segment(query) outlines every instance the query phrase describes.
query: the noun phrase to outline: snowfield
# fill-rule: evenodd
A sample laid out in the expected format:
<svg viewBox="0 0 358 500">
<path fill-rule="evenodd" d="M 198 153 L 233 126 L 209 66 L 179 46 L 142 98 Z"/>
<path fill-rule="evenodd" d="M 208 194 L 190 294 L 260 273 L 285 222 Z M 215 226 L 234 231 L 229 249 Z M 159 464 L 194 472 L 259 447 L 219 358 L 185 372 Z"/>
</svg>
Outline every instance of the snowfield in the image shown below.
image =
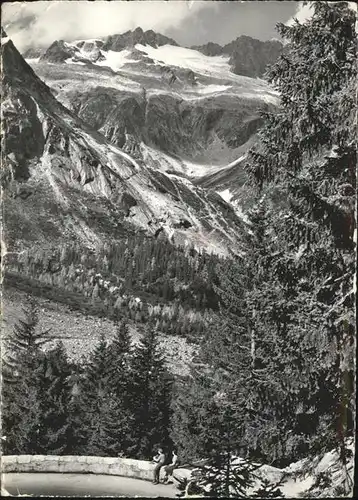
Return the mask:
<svg viewBox="0 0 358 500">
<path fill-rule="evenodd" d="M 216 75 L 221 78 L 230 72 L 230 68 L 228 62 L 230 57 L 220 56 L 207 56 L 197 51 L 181 47 L 169 45 L 164 45 L 154 49 L 153 46 L 137 44 L 135 48 L 144 53 L 159 64 L 166 65 L 170 65 L 188 69 L 198 73 L 210 76 Z"/>
<path fill-rule="evenodd" d="M 72 59 L 74 58 L 69 58 L 65 60 L 65 63 L 68 64 L 74 64 L 81 65 L 85 66 L 87 64 L 85 63 L 80 61 L 76 61 Z"/>
<path fill-rule="evenodd" d="M 38 63 L 40 58 L 28 58 L 24 60 L 31 66 L 33 64 L 34 64 Z"/>
<path fill-rule="evenodd" d="M 165 45 L 157 48 L 147 45 L 138 44 L 134 48 L 127 48 L 120 51 L 106 51 L 101 49 L 100 40 L 92 39 L 90 40 L 78 40 L 72 43 L 64 42 L 71 55 L 65 62 L 70 70 L 80 66 L 89 78 L 85 80 L 75 73 L 69 74 L 65 85 L 77 87 L 75 80 L 80 78 L 80 85 L 85 87 L 97 85 L 113 86 L 119 90 L 136 92 L 145 88 L 148 94 L 172 94 L 189 101 L 194 101 L 222 95 L 260 100 L 270 104 L 278 105 L 279 99 L 278 93 L 267 84 L 264 80 L 237 75 L 231 72 L 228 56 L 206 56 L 195 50 L 169 45 Z M 194 86 L 186 82 L 182 75 L 178 74 L 176 84 L 170 85 L 162 79 L 162 68 L 169 66 L 183 70 L 190 70 L 195 73 L 197 82 Z M 51 71 L 46 71 L 46 64 L 56 68 L 54 76 L 61 71 L 61 64 L 58 65 L 32 58 L 26 61 L 35 68 L 41 78 L 46 81 L 48 77 L 52 81 Z M 154 65 L 146 60 L 147 56 L 154 61 Z M 137 56 L 143 54 L 143 59 Z M 46 74 L 42 74 L 43 68 Z"/>
<path fill-rule="evenodd" d="M 196 92 L 200 93 L 201 94 L 211 94 L 221 92 L 225 92 L 233 87 L 230 85 L 213 85 L 215 84 L 210 85 L 210 84 L 206 86 L 199 84 L 197 88 L 196 87 Z"/>
<path fill-rule="evenodd" d="M 101 50 L 101 54 L 106 58 L 104 60 L 95 62 L 96 66 L 106 66 L 110 68 L 115 72 L 122 68 L 125 64 L 132 63 L 138 62 L 130 58 L 131 50 L 126 49 L 119 52 L 111 51 L 105 51 Z"/>
<path fill-rule="evenodd" d="M 263 99 L 270 103 L 277 104 L 279 95 L 274 89 L 268 87 L 267 82 L 258 78 L 254 79 L 249 77 L 234 74 L 231 70 L 229 63 L 229 56 L 207 56 L 197 51 L 181 47 L 169 45 L 164 45 L 156 48 L 146 45 L 137 44 L 135 48 L 149 57 L 154 60 L 156 64 L 163 66 L 169 65 L 193 71 L 193 72 L 206 77 L 213 77 L 220 80 L 225 80 L 226 85 L 207 85 L 197 88 L 196 93 L 203 94 L 217 92 L 225 92 L 233 86 L 242 88 L 243 93 L 239 92 L 242 97 Z M 244 93 L 249 90 L 250 92 Z"/>
</svg>

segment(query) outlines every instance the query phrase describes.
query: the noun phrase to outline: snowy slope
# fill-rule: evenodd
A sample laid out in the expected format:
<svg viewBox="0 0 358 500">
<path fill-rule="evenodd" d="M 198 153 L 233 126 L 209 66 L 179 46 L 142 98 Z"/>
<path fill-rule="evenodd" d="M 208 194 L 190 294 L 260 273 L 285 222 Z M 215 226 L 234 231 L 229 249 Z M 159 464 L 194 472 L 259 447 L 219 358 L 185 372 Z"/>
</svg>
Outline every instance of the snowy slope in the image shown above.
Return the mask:
<svg viewBox="0 0 358 500">
<path fill-rule="evenodd" d="M 44 58 L 28 60 L 36 72 L 54 92 L 58 100 L 103 134 L 116 147 L 122 148 L 126 128 L 132 133 L 139 144 L 144 161 L 154 169 L 168 175 L 174 182 L 181 182 L 175 176 L 184 177 L 205 190 L 211 190 L 228 203 L 237 202 L 241 187 L 241 160 L 250 145 L 249 140 L 256 132 L 260 124 L 260 110 L 272 111 L 279 102 L 277 93 L 263 80 L 234 74 L 231 70 L 228 56 L 207 56 L 196 50 L 181 47 L 164 41 L 164 46 L 148 42 L 117 45 L 98 39 L 59 43 L 52 57 L 56 61 L 64 50 L 68 56 L 61 62 L 53 62 Z M 240 206 L 234 206 L 242 221 L 243 215 Z"/>
<path fill-rule="evenodd" d="M 4 122 L 6 146 L 3 165 L 6 172 L 11 172 L 15 182 L 22 181 L 21 189 L 36 190 L 32 197 L 7 201 L 6 207 L 12 215 L 13 224 L 27 225 L 32 236 L 37 233 L 39 239 L 52 231 L 54 238 L 72 237 L 93 245 L 105 238 L 103 230 L 113 237 L 116 232 L 139 229 L 154 236 L 163 231 L 175 244 L 188 245 L 225 255 L 233 250 L 239 252 L 241 239 L 245 226 L 228 205 L 221 201 L 219 196 L 194 185 L 189 179 L 184 179 L 158 169 L 150 155 L 146 158 L 133 156 L 130 149 L 126 151 L 110 142 L 58 102 L 47 87 L 31 69 L 17 51 L 11 41 L 2 46 L 3 68 L 6 79 L 3 96 Z M 102 215 L 94 224 L 90 216 L 93 211 Z M 25 149 L 29 159 L 24 162 L 21 155 Z M 27 213 L 32 213 L 31 224 L 27 220 Z M 11 223 L 8 217 L 8 233 Z"/>
<path fill-rule="evenodd" d="M 196 85 L 188 85 L 183 76 L 179 71 L 173 90 L 186 94 L 189 99 L 205 95 L 230 91 L 235 93 L 239 93 L 247 98 L 258 98 L 274 104 L 278 103 L 278 95 L 262 80 L 233 74 L 230 68 L 228 56 L 207 56 L 195 50 L 167 44 L 159 47 L 154 47 L 140 44 L 117 51 L 103 49 L 104 41 L 97 39 L 90 40 L 77 40 L 70 43 L 64 41 L 60 51 L 68 51 L 68 58 L 64 61 L 68 64 L 85 64 L 108 69 L 115 73 L 126 74 L 135 78 L 142 75 L 152 79 L 150 88 L 163 88 L 158 81 L 162 79 L 162 70 L 170 68 L 181 71 L 185 70 L 193 72 L 196 76 Z M 36 60 L 32 59 L 31 63 L 36 64 Z M 42 56 L 41 61 L 45 60 L 46 56 Z"/>
<path fill-rule="evenodd" d="M 212 57 L 206 56 L 197 51 L 177 46 L 167 45 L 155 48 L 149 45 L 136 44 L 135 48 L 144 53 L 158 64 L 162 64 L 175 66 L 188 69 L 198 73 L 210 76 L 216 76 L 219 78 L 225 77 L 234 78 L 235 75 L 231 74 L 228 62 L 230 57 L 220 56 Z"/>
</svg>

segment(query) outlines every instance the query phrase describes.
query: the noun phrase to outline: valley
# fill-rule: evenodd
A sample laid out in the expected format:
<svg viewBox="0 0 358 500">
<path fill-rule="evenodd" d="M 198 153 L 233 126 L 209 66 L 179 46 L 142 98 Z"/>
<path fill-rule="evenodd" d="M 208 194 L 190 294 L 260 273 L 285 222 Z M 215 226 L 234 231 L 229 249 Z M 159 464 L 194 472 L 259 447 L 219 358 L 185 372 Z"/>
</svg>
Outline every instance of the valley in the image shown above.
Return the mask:
<svg viewBox="0 0 358 500">
<path fill-rule="evenodd" d="M 84 36 L 69 26 L 57 28 L 46 45 L 41 35 L 18 48 L 2 28 L 1 251 L 3 420 L 4 454 L 110 457 L 150 460 L 157 451 L 159 462 L 176 450 L 181 464 L 202 464 L 191 472 L 191 485 L 197 493 L 211 491 L 215 497 L 262 497 L 344 495 L 351 494 L 355 400 L 355 331 L 356 173 L 357 154 L 354 127 L 356 104 L 356 57 L 355 14 L 346 3 L 315 2 L 310 18 L 275 25 L 281 41 L 269 35 L 255 39 L 243 33 L 219 43 L 209 41 L 203 5 L 195 44 L 178 44 L 164 20 L 165 31 L 141 28 L 133 18 L 127 29 Z M 10 31 L 32 30 L 35 17 L 16 14 L 21 24 L 9 22 Z M 254 476 L 258 463 L 280 475 Z M 81 2 L 68 4 L 68 9 L 85 8 Z M 210 7 L 220 13 L 222 3 Z M 153 483 L 159 482 L 157 465 Z"/>
<path fill-rule="evenodd" d="M 125 85 L 126 91 L 116 87 L 116 76 L 108 75 L 108 69 L 92 71 L 92 62 L 78 66 L 67 61 L 58 63 L 48 62 L 32 63 L 36 73 L 44 79 L 45 84 L 32 71 L 9 41 L 3 46 L 5 78 L 20 97 L 20 109 L 10 96 L 5 100 L 3 108 L 7 130 L 8 153 L 5 153 L 5 177 L 13 178 L 5 206 L 9 209 L 9 220 L 15 219 L 25 227 L 24 212 L 40 214 L 38 210 L 30 209 L 39 201 L 49 204 L 49 217 L 45 225 L 57 238 L 70 233 L 87 245 L 92 241 L 100 241 L 105 234 L 114 237 L 134 227 L 152 235 L 161 230 L 178 245 L 190 245 L 224 255 L 228 255 L 228 247 L 235 253 L 240 252 L 240 239 L 245 230 L 245 223 L 214 189 L 205 190 L 205 185 L 191 180 L 205 172 L 230 170 L 233 158 L 242 153 L 259 125 L 259 105 L 255 97 L 248 97 L 240 89 L 243 81 L 258 89 L 258 102 L 263 91 L 269 96 L 270 90 L 264 90 L 266 84 L 234 75 L 233 82 L 238 81 L 235 94 L 222 92 L 193 101 L 177 97 L 170 87 L 166 92 L 150 94 L 150 90 L 140 85 L 140 94 L 131 91 L 131 85 Z M 17 127 L 13 112 L 19 108 L 27 118 L 27 127 L 13 152 L 11 141 Z M 36 238 L 40 238 L 43 223 L 39 218 L 31 223 L 31 234 Z M 86 214 L 90 205 L 99 213 L 109 213 L 101 221 L 96 222 Z M 11 224 L 8 224 L 8 246 L 13 243 Z M 32 196 L 32 183 L 36 183 L 37 196 Z M 141 73 L 147 77 L 148 71 L 145 62 Z M 153 76 L 152 81 L 162 82 L 158 74 Z M 49 189 L 55 194 L 46 202 Z M 40 133 L 40 140 L 35 139 L 35 129 Z M 137 73 L 130 72 L 132 80 L 137 78 Z M 108 78 L 107 86 L 101 85 Z M 27 179 L 26 186 L 20 183 Z M 82 84 L 86 80 L 85 92 Z"/>
</svg>

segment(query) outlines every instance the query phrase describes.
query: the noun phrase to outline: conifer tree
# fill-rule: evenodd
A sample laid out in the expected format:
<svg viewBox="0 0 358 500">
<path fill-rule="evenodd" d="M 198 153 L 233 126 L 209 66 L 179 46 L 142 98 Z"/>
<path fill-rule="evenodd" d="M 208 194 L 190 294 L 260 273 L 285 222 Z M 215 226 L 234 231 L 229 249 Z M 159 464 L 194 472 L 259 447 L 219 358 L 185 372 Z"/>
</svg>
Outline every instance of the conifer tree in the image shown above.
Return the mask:
<svg viewBox="0 0 358 500">
<path fill-rule="evenodd" d="M 113 455 L 125 454 L 125 456 L 134 456 L 135 448 L 135 429 L 134 416 L 132 410 L 132 403 L 136 396 L 134 389 L 131 363 L 132 359 L 132 352 L 131 339 L 128 326 L 123 320 L 117 328 L 116 333 L 112 341 L 108 347 L 109 352 L 108 369 L 108 391 L 109 395 L 108 402 L 108 448 Z"/>
<path fill-rule="evenodd" d="M 115 335 L 109 346 L 109 363 L 108 367 L 109 371 L 109 388 L 119 397 L 124 401 L 127 399 L 126 395 L 130 390 L 130 365 L 132 353 L 131 339 L 127 322 L 122 321 L 117 327 Z"/>
<path fill-rule="evenodd" d="M 86 363 L 82 377 L 79 386 L 79 393 L 73 405 L 74 429 L 76 446 L 80 454 L 106 456 L 106 441 L 107 431 L 106 426 L 107 412 L 109 369 L 109 353 L 107 344 L 103 334 Z"/>
<path fill-rule="evenodd" d="M 350 354 L 353 343 L 353 295 L 354 248 L 353 235 L 355 178 L 353 166 L 356 160 L 352 121 L 354 105 L 353 101 L 356 70 L 353 64 L 356 47 L 354 31 L 354 13 L 344 4 L 315 3 L 313 18 L 304 25 L 297 23 L 291 28 L 280 26 L 281 33 L 290 40 L 286 51 L 268 75 L 282 95 L 282 106 L 278 113 L 266 116 L 266 123 L 260 134 L 261 142 L 251 154 L 248 170 L 257 193 L 258 205 L 250 212 L 251 228 L 243 258 L 219 267 L 220 284 L 217 288 L 224 314 L 219 325 L 207 329 L 201 352 L 202 360 L 209 365 L 209 376 L 220 373 L 224 376 L 222 384 L 231 404 L 240 409 L 242 442 L 251 456 L 266 455 L 266 459 L 279 465 L 285 465 L 310 451 L 314 453 L 326 451 L 336 445 L 337 437 L 349 434 L 349 416 L 352 412 L 353 380 L 353 360 Z M 199 398 L 196 388 L 184 412 L 176 411 L 174 417 L 185 415 L 179 423 L 174 421 L 177 430 L 183 423 L 190 436 L 201 434 L 195 422 L 187 417 Z M 230 390 L 229 379 L 235 380 L 240 391 Z M 175 439 L 190 443 L 183 431 Z M 210 435 L 210 419 L 201 436 Z M 195 449 L 199 451 L 201 444 L 193 439 Z M 342 407 L 347 417 L 342 418 Z"/>
<path fill-rule="evenodd" d="M 121 324 L 112 343 L 108 344 L 102 335 L 94 350 L 85 364 L 79 384 L 79 392 L 71 404 L 76 451 L 82 454 L 105 456 L 134 456 L 135 449 L 134 442 L 135 427 L 131 404 L 134 397 L 132 391 L 130 361 L 130 339 L 126 324 Z"/>
<path fill-rule="evenodd" d="M 356 54 L 355 14 L 346 3 L 316 2 L 313 7 L 313 17 L 304 24 L 296 22 L 291 26 L 278 25 L 278 32 L 289 41 L 287 49 L 266 75 L 281 94 L 281 110 L 275 114 L 266 114 L 264 126 L 260 132 L 260 145 L 251 154 L 248 171 L 260 197 L 265 196 L 268 203 L 271 236 L 265 261 L 266 280 L 256 283 L 247 297 L 256 313 L 254 324 L 258 336 L 262 338 L 269 332 L 272 341 L 270 378 L 274 381 L 281 395 L 272 411 L 285 425 L 280 426 L 281 440 L 289 430 L 294 431 L 291 452 L 297 459 L 297 440 L 302 433 L 306 435 L 310 451 L 327 450 L 349 433 L 349 422 L 342 417 L 342 407 L 348 416 L 352 413 L 353 379 L 353 361 L 351 353 L 354 335 L 353 315 L 354 229 L 354 210 L 356 150 L 353 121 L 355 112 Z"/>
<path fill-rule="evenodd" d="M 163 355 L 159 349 L 157 335 L 155 331 L 151 329 L 147 329 L 144 334 L 139 345 L 135 348 L 132 366 L 133 374 L 133 383 L 134 393 L 133 408 L 135 423 L 137 446 L 137 457 L 149 459 L 152 455 L 154 447 L 159 444 L 166 445 L 170 442 L 169 435 L 171 412 L 172 378 L 165 365 L 165 361 Z"/>
<path fill-rule="evenodd" d="M 192 377 L 182 381 L 183 384 L 175 398 L 173 417 L 173 440 L 178 443 L 180 456 L 185 460 L 199 468 L 196 478 L 196 483 L 211 496 L 220 497 L 240 497 L 247 496 L 246 490 L 253 485 L 255 467 L 249 458 L 236 460 L 243 447 L 243 433 L 245 429 L 245 390 L 241 393 L 241 386 L 234 381 L 230 382 L 221 372 L 207 368 L 204 370 L 192 369 Z M 203 465 L 197 464 L 204 456 L 206 460 Z"/>
<path fill-rule="evenodd" d="M 40 454 L 53 454 L 57 455 L 70 454 L 71 450 L 73 434 L 71 426 L 71 391 L 70 378 L 73 371 L 66 354 L 63 344 L 60 341 L 55 348 L 45 353 L 42 358 L 39 370 L 39 390 L 41 398 L 39 409 L 40 413 L 39 418 L 40 423 L 38 445 Z"/>
<path fill-rule="evenodd" d="M 47 335 L 49 331 L 42 331 L 38 329 L 38 319 L 36 303 L 30 298 L 23 310 L 25 316 L 16 323 L 12 332 L 5 342 L 6 352 L 3 358 L 2 375 L 2 417 L 3 433 L 6 437 L 5 446 L 5 453 L 16 454 L 37 453 L 39 448 L 38 442 L 40 429 L 40 408 L 42 396 L 39 390 L 39 374 L 43 353 L 41 349 L 48 340 Z"/>
</svg>

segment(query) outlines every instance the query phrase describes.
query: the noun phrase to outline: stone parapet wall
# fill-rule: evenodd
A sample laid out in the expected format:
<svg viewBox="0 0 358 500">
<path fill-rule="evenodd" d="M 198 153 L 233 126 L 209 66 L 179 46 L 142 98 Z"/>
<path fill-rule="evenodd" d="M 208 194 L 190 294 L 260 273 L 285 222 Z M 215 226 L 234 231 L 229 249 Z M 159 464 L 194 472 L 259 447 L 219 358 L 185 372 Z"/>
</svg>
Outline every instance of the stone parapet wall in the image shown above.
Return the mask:
<svg viewBox="0 0 358 500">
<path fill-rule="evenodd" d="M 1 472 L 35 472 L 84 473 L 105 474 L 147 480 L 152 480 L 155 464 L 147 461 L 123 458 L 88 456 L 69 456 L 35 455 L 8 455 L 1 457 Z M 190 472 L 180 468 L 179 476 L 187 477 Z"/>
</svg>

